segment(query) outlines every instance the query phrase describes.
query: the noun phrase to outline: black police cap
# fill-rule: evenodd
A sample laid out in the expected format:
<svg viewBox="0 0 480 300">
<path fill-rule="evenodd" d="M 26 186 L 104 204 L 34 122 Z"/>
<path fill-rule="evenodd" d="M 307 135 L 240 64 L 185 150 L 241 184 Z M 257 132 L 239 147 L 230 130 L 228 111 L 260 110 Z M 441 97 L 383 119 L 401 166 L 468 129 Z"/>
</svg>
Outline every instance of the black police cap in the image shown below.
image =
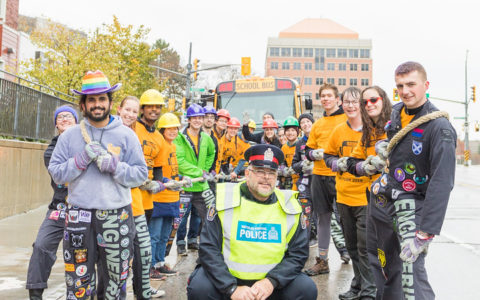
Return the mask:
<svg viewBox="0 0 480 300">
<path fill-rule="evenodd" d="M 246 151 L 244 155 L 249 164 L 254 166 L 274 169 L 278 169 L 278 166 L 284 162 L 284 155 L 280 148 L 273 145 L 267 144 L 258 144 L 260 145 L 255 145 L 251 147 Z"/>
</svg>

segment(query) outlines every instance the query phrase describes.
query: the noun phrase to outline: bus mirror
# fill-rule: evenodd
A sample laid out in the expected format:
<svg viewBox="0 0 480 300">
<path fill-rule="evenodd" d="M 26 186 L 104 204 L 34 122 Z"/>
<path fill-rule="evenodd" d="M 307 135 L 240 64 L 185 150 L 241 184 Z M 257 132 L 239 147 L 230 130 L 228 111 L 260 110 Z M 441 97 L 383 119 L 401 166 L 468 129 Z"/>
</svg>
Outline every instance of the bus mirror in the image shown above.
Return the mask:
<svg viewBox="0 0 480 300">
<path fill-rule="evenodd" d="M 308 110 L 312 110 L 313 108 L 313 102 L 311 98 L 306 98 L 305 101 L 305 109 Z"/>
</svg>

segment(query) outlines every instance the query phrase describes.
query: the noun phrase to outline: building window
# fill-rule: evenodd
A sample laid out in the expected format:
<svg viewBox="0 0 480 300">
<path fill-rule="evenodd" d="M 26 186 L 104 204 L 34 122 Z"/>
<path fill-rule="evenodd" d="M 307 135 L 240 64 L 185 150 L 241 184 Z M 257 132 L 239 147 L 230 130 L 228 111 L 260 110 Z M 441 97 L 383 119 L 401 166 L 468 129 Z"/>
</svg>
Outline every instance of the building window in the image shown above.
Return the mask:
<svg viewBox="0 0 480 300">
<path fill-rule="evenodd" d="M 350 78 L 350 86 L 357 86 L 357 79 L 355 78 Z"/>
<path fill-rule="evenodd" d="M 305 77 L 304 80 L 305 85 L 312 85 L 312 78 L 308 77 Z"/>
<path fill-rule="evenodd" d="M 331 58 L 335 58 L 336 56 L 336 49 L 331 48 L 327 48 L 329 49 L 326 49 L 326 57 Z"/>
<path fill-rule="evenodd" d="M 335 69 L 335 64 L 333 63 L 328 63 L 327 66 L 327 70 L 332 71 L 336 70 Z"/>
<path fill-rule="evenodd" d="M 324 63 L 315 63 L 315 70 L 319 71 L 319 70 L 323 71 L 325 68 L 325 67 Z"/>
<path fill-rule="evenodd" d="M 299 84 L 301 84 L 301 80 L 300 77 L 294 77 L 293 79 Z"/>
<path fill-rule="evenodd" d="M 347 56 L 347 49 L 337 49 L 337 57 L 340 58 L 346 58 Z"/>
<path fill-rule="evenodd" d="M 341 86 L 345 86 L 346 84 L 346 78 L 339 78 L 338 81 L 338 85 Z"/>
<path fill-rule="evenodd" d="M 301 68 L 301 63 L 297 62 L 294 62 L 293 65 L 293 69 L 296 70 L 300 70 Z"/>
<path fill-rule="evenodd" d="M 291 55 L 291 48 L 281 48 L 281 56 L 284 57 L 290 57 Z"/>
<path fill-rule="evenodd" d="M 320 99 L 319 94 L 320 93 L 316 93 L 315 95 L 315 99 L 318 100 Z"/>
<path fill-rule="evenodd" d="M 325 55 L 325 49 L 323 48 L 316 48 L 315 51 L 315 57 L 324 57 Z"/>
<path fill-rule="evenodd" d="M 279 66 L 279 63 L 277 62 L 271 62 L 271 64 L 270 69 L 274 70 L 278 70 Z"/>
<path fill-rule="evenodd" d="M 304 48 L 304 57 L 313 57 L 313 48 Z"/>
<path fill-rule="evenodd" d="M 369 71 L 369 64 L 361 64 L 361 71 Z"/>
<path fill-rule="evenodd" d="M 339 69 L 339 71 L 346 71 L 346 63 L 339 63 L 338 67 Z"/>
<path fill-rule="evenodd" d="M 276 47 L 271 47 L 270 50 L 270 56 L 278 56 L 276 57 L 280 56 L 280 48 Z"/>
<path fill-rule="evenodd" d="M 350 64 L 350 71 L 357 71 L 357 64 Z"/>
<path fill-rule="evenodd" d="M 334 86 L 335 82 L 335 79 L 333 78 L 327 78 L 327 83 L 329 84 L 333 84 Z"/>
<path fill-rule="evenodd" d="M 369 80 L 367 79 L 361 79 L 361 85 L 364 86 L 368 86 L 369 84 Z"/>
<path fill-rule="evenodd" d="M 304 98 L 307 99 L 311 99 L 312 95 L 312 93 L 304 93 Z"/>
<path fill-rule="evenodd" d="M 312 70 L 312 63 L 305 63 L 304 65 L 304 69 L 307 70 Z"/>
<path fill-rule="evenodd" d="M 292 48 L 292 51 L 293 57 L 301 57 L 302 55 L 302 48 Z"/>
<path fill-rule="evenodd" d="M 324 79 L 322 78 L 316 78 L 316 85 L 323 85 L 324 83 Z"/>
<path fill-rule="evenodd" d="M 370 49 L 360 49 L 360 58 L 370 58 Z"/>
<path fill-rule="evenodd" d="M 359 53 L 358 49 L 349 49 L 349 58 L 357 58 L 359 57 Z"/>
<path fill-rule="evenodd" d="M 289 70 L 290 68 L 290 63 L 288 62 L 282 62 L 282 69 L 285 70 Z"/>
</svg>

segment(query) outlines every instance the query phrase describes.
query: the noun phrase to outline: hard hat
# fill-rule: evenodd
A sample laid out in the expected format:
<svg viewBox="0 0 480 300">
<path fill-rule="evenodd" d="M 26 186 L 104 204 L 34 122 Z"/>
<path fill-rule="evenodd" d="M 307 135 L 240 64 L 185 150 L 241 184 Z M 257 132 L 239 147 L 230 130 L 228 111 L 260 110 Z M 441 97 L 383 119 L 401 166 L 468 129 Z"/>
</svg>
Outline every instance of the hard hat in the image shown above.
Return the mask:
<svg viewBox="0 0 480 300">
<path fill-rule="evenodd" d="M 154 89 L 149 89 L 142 94 L 140 98 L 140 106 L 147 105 L 165 105 L 165 101 L 163 96 L 160 93 L 160 92 Z"/>
<path fill-rule="evenodd" d="M 162 128 L 166 128 L 179 127 L 181 126 L 180 122 L 178 118 L 175 114 L 167 112 L 167 113 L 164 114 L 159 118 L 157 127 L 158 129 Z"/>
<path fill-rule="evenodd" d="M 291 116 L 290 116 L 286 118 L 284 122 L 283 127 L 299 127 L 299 123 L 298 121 L 295 117 Z"/>
<path fill-rule="evenodd" d="M 188 107 L 186 117 L 188 118 L 198 116 L 203 116 L 205 115 L 203 107 L 199 105 L 194 103 Z"/>
<path fill-rule="evenodd" d="M 233 117 L 228 121 L 227 126 L 227 127 L 240 128 L 241 126 L 240 122 L 237 118 Z"/>
<path fill-rule="evenodd" d="M 278 128 L 278 124 L 273 120 L 272 119 L 268 119 L 264 121 L 262 127 L 263 129 L 268 128 Z"/>
<path fill-rule="evenodd" d="M 230 116 L 229 112 L 225 109 L 221 109 L 217 111 L 217 117 L 224 117 L 228 119 L 226 120 L 230 120 Z"/>
<path fill-rule="evenodd" d="M 248 123 L 248 127 L 251 128 L 256 129 L 256 125 L 255 120 L 254 122 L 251 118 L 250 121 Z"/>
<path fill-rule="evenodd" d="M 215 109 L 216 108 L 214 108 L 211 106 L 205 106 L 204 109 L 204 113 L 207 114 L 212 114 L 217 115 L 217 113 Z"/>
</svg>

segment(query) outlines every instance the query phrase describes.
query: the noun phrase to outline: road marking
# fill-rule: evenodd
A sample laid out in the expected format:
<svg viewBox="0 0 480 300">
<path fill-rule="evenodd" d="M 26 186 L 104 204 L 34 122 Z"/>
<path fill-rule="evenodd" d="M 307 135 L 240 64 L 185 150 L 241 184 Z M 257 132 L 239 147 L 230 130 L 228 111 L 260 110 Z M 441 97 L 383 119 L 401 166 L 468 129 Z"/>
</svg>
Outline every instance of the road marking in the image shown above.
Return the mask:
<svg viewBox="0 0 480 300">
<path fill-rule="evenodd" d="M 0 277 L 0 291 L 5 290 L 22 288 L 24 286 L 25 282 L 17 279 L 18 278 L 12 277 Z"/>
<path fill-rule="evenodd" d="M 452 241 L 453 243 L 458 245 L 474 253 L 475 255 L 480 256 L 480 250 L 477 250 L 472 244 L 466 243 L 460 239 L 457 238 L 447 233 L 444 232 L 440 235 L 443 237 Z"/>
</svg>

